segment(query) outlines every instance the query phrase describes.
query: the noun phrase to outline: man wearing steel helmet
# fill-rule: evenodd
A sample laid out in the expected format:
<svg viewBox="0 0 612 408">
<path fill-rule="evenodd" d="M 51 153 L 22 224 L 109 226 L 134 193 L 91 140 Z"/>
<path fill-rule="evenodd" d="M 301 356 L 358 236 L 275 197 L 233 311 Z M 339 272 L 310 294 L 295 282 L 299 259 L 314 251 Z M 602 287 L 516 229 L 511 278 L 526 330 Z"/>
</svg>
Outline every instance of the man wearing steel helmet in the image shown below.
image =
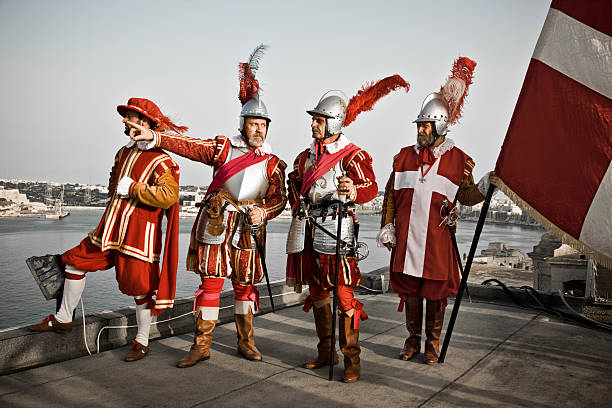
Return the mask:
<svg viewBox="0 0 612 408">
<path fill-rule="evenodd" d="M 455 63 L 453 74 L 439 93 L 433 93 L 427 96 L 416 119 L 417 144 L 403 148 L 393 159 L 393 169 L 385 190 L 381 226 L 377 242 L 391 251 L 390 280 L 393 289 L 401 299 L 398 311 L 406 310 L 406 326 L 410 335 L 406 340 L 400 355 L 401 360 L 410 360 L 420 352 L 423 314 L 423 298 L 426 298 L 425 325 L 426 336 L 424 362 L 428 364 L 437 364 L 439 354 L 439 343 L 447 297 L 457 293 L 460 280 L 457 256 L 450 237 L 454 232 L 453 204 L 457 201 L 470 207 L 484 200 L 488 181 L 495 181 L 494 175 L 483 179 L 477 187 L 472 176 L 473 160 L 455 145 L 454 141 L 447 137 L 448 125 L 456 122 L 461 115 L 461 106 L 467 93 L 475 63 L 467 58 L 459 58 Z"/>
<path fill-rule="evenodd" d="M 258 84 L 253 75 L 254 65 L 245 63 L 240 65 L 242 79 L 246 78 L 246 84 L 241 81 L 240 99 L 243 105 L 240 115 L 239 135 L 231 137 L 219 136 L 213 139 L 204 140 L 143 130 L 136 140 L 155 140 L 155 145 L 188 158 L 213 167 L 214 175 L 206 193 L 204 206 L 200 210 L 193 227 L 186 268 L 200 274 L 202 283 L 196 293 L 196 323 L 194 343 L 186 356 L 176 363 L 179 368 L 190 367 L 210 357 L 210 347 L 219 312 L 220 295 L 225 278 L 231 275 L 234 292 L 234 315 L 238 339 L 236 351 L 248 360 L 260 361 L 263 357 L 253 342 L 253 316 L 258 307 L 259 294 L 255 285 L 264 277 L 262 260 L 257 249 L 265 246 L 265 236 L 266 222 L 280 214 L 286 205 L 285 174 L 285 163 L 272 153 L 271 147 L 266 141 L 270 119 L 267 108 L 259 96 Z M 251 57 L 261 50 L 261 45 Z M 250 234 L 256 230 L 255 238 Z"/>
<path fill-rule="evenodd" d="M 179 166 L 161 149 L 154 149 L 144 152 L 138 149 L 135 141 L 131 140 L 117 152 L 109 181 L 109 202 L 97 228 L 77 246 L 61 254 L 61 261 L 65 268 L 65 279 L 61 306 L 56 316 L 51 315 L 40 324 L 29 326 L 31 331 L 71 331 L 73 312 L 83 292 L 87 273 L 114 267 L 120 291 L 135 298 L 138 332 L 132 348 L 125 357 L 125 361 L 134 361 L 145 357 L 149 353 L 148 340 L 152 314 L 156 315 L 173 305 L 174 300 L 178 257 L 178 192 Z M 124 120 L 142 128 L 181 132 L 188 128 L 174 125 L 153 102 L 142 98 L 130 98 L 127 104 L 118 106 L 117 110 Z M 162 248 L 162 222 L 164 213 L 168 219 L 161 271 L 159 265 Z M 27 265 L 36 265 L 43 269 L 50 266 L 43 256 L 36 262 Z M 126 123 L 124 133 L 131 137 L 137 132 L 136 128 Z"/>
<path fill-rule="evenodd" d="M 342 132 L 346 116 L 348 99 L 341 91 L 330 91 L 323 95 L 315 108 L 306 112 L 311 116 L 312 143 L 310 147 L 300 153 L 295 160 L 293 171 L 289 174 L 288 188 L 289 200 L 294 210 L 294 216 L 287 241 L 287 284 L 300 291 L 303 284 L 309 284 L 309 294 L 303 307 L 306 312 L 312 307 L 315 320 L 316 331 L 319 338 L 318 355 L 315 359 L 304 364 L 304 368 L 313 369 L 330 364 L 331 341 L 332 335 L 332 314 L 329 293 L 333 288 L 335 269 L 335 240 L 330 239 L 299 216 L 301 203 L 308 206 L 317 221 L 335 233 L 337 207 L 327 206 L 329 202 L 341 199 L 355 203 L 364 203 L 374 199 L 378 189 L 372 167 L 372 159 L 366 151 L 353 144 Z M 360 376 L 359 321 L 367 319 L 361 303 L 354 298 L 353 287 L 360 284 L 361 277 L 356 258 L 350 253 L 342 251 L 338 276 L 339 342 L 344 358 L 344 382 L 356 381 Z M 350 241 L 354 235 L 354 213 L 343 221 L 342 240 Z M 338 357 L 334 350 L 334 364 L 338 363 Z"/>
</svg>

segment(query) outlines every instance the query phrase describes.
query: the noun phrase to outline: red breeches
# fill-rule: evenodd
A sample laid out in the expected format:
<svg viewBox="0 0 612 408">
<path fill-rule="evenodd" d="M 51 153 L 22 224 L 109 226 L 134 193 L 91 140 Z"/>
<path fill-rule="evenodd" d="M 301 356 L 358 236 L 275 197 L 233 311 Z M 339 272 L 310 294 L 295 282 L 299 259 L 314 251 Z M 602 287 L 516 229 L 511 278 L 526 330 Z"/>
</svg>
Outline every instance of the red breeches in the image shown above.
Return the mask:
<svg viewBox="0 0 612 408">
<path fill-rule="evenodd" d="M 305 242 L 303 251 L 298 253 L 288 255 L 286 268 L 288 277 L 294 278 L 297 284 L 302 285 L 307 284 L 311 286 L 315 284 L 327 289 L 333 288 L 333 284 L 335 276 L 335 265 L 336 255 L 324 254 L 315 251 L 313 247 L 313 241 L 307 229 Z M 356 258 L 349 256 L 340 256 L 339 267 L 338 285 L 357 286 L 361 284 L 361 275 Z"/>
<path fill-rule="evenodd" d="M 448 297 L 457 293 L 459 284 L 459 278 L 446 280 L 433 280 L 416 277 L 399 272 L 390 272 L 390 281 L 392 289 L 401 297 L 419 297 L 431 300 L 442 300 L 446 303 Z"/>
<path fill-rule="evenodd" d="M 124 294 L 132 296 L 139 296 L 149 294 L 158 289 L 159 281 L 159 264 L 146 262 L 129 256 L 115 250 L 102 251 L 87 238 L 81 241 L 79 245 L 69 250 L 62 254 L 62 262 L 67 265 L 72 265 L 75 269 L 85 272 L 92 272 L 109 269 L 115 267 L 117 281 L 120 289 Z"/>
<path fill-rule="evenodd" d="M 349 310 L 353 307 L 354 291 L 352 287 L 343 285 L 338 285 L 338 307 L 340 311 L 344 312 Z M 309 286 L 310 295 L 309 295 L 313 303 L 330 297 L 329 293 L 318 285 L 314 284 Z"/>
</svg>

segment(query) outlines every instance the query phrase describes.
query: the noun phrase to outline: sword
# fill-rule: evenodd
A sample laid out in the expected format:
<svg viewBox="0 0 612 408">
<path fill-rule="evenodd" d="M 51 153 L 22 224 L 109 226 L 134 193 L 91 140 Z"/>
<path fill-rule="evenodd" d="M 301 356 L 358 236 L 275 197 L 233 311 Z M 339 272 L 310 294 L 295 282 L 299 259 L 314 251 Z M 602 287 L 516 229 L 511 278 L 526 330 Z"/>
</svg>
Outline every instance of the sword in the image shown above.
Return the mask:
<svg viewBox="0 0 612 408">
<path fill-rule="evenodd" d="M 335 261 L 335 271 L 333 291 L 332 323 L 332 335 L 331 342 L 332 346 L 330 349 L 330 359 L 328 380 L 332 381 L 333 379 L 334 359 L 336 328 L 337 301 L 338 289 L 338 284 L 339 266 L 341 239 L 337 238 L 341 237 L 342 221 L 344 209 L 344 204 L 343 200 L 340 200 L 338 210 L 338 219 L 336 240 Z"/>
<path fill-rule="evenodd" d="M 463 276 L 464 271 L 456 239 L 455 232 L 451 227 L 451 212 L 449 208 L 448 201 L 443 199 L 443 207 L 445 211 L 446 215 L 448 219 L 446 223 L 450 234 L 453 247 L 454 247 L 458 265 L 460 270 L 461 276 Z M 466 292 L 468 296 L 470 303 L 472 303 L 471 295 L 467 286 L 466 287 Z"/>
<path fill-rule="evenodd" d="M 250 227 L 250 233 L 253 239 L 256 248 L 259 254 L 262 266 L 263 271 L 265 278 L 270 300 L 271 304 L 272 312 L 275 313 L 275 309 L 272 292 L 269 279 L 266 262 L 264 253 L 262 248 L 257 242 L 256 235 L 258 228 L 254 228 Z M 250 208 L 246 211 L 249 213 L 253 210 Z"/>
</svg>

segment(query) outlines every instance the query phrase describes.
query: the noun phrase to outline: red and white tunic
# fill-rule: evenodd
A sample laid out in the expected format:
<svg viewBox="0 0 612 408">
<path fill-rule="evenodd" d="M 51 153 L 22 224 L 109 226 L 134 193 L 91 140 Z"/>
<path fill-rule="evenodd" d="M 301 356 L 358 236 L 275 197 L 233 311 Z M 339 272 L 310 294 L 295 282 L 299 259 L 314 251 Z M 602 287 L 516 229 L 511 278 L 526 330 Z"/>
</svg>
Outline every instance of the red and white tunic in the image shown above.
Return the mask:
<svg viewBox="0 0 612 408">
<path fill-rule="evenodd" d="M 306 230 L 305 245 L 303 252 L 289 254 L 287 259 L 286 278 L 287 285 L 294 287 L 299 291 L 302 285 L 309 284 L 317 284 L 327 289 L 333 287 L 333 279 L 335 263 L 335 256 L 316 252 L 313 247 L 313 231 Z M 377 196 L 378 188 L 372 166 L 372 158 L 364 149 L 356 148 L 335 166 L 339 168 L 337 174 L 344 172 L 353 182 L 355 189 L 348 199 L 358 204 L 369 202 Z M 305 173 L 311 167 L 317 165 L 322 158 L 315 159 L 315 144 L 314 141 L 310 148 L 303 151 L 296 157 L 293 170 L 288 177 L 288 188 L 289 202 L 293 207 L 301 198 L 300 193 Z M 340 265 L 339 285 L 358 286 L 361 282 L 361 275 L 355 257 L 342 255 Z M 335 142 L 325 145 L 326 154 L 337 154 L 351 143 L 345 135 L 341 135 L 339 139 Z M 323 189 L 320 182 L 323 177 L 314 183 L 307 193 L 311 200 L 316 199 L 317 193 Z M 333 172 L 334 168 L 328 170 Z"/>
<path fill-rule="evenodd" d="M 474 163 L 463 151 L 456 147 L 451 139 L 446 138 L 442 144 L 432 150 L 436 159 L 432 165 L 419 166 L 419 152 L 415 145 L 403 148 L 394 159 L 393 170 L 386 189 L 382 223 L 384 229 L 390 224 L 394 226 L 397 243 L 392 252 L 390 270 L 425 279 L 444 281 L 459 274 L 457 261 L 448 228 L 442 221 L 441 211 L 444 199 L 452 206 L 456 199 L 463 204 L 472 205 L 483 200 L 484 196 L 478 190 L 473 181 L 472 170 Z"/>
<path fill-rule="evenodd" d="M 226 240 L 220 244 L 210 244 L 199 242 L 196 238 L 196 229 L 200 216 L 205 210 L 203 206 L 193 226 L 187 260 L 187 269 L 200 274 L 202 278 L 219 278 L 231 275 L 233 282 L 244 286 L 259 283 L 263 278 L 263 269 L 258 251 L 241 250 L 233 246 L 231 240 L 239 224 L 240 216 L 239 212 L 230 212 L 226 228 Z M 195 161 L 211 166 L 216 171 L 231 159 L 232 149 L 239 148 L 249 148 L 240 136 L 232 137 L 218 136 L 213 139 L 198 139 L 181 135 L 160 133 L 156 132 L 155 137 L 157 146 Z M 274 154 L 261 165 L 265 166 L 265 177 L 257 182 L 266 183 L 261 189 L 266 192 L 263 196 L 263 202 L 257 205 L 262 211 L 265 222 L 272 219 L 283 211 L 287 201 L 284 170 L 287 165 Z M 265 142 L 259 149 L 263 155 L 271 153 L 271 147 Z M 263 235 L 262 240 L 265 244 L 265 223 L 260 230 Z M 233 197 L 238 201 L 239 197 Z"/>
<path fill-rule="evenodd" d="M 110 200 L 99 224 L 96 229 L 89 234 L 90 241 L 102 251 L 114 250 L 146 262 L 159 262 L 162 246 L 162 236 L 161 229 L 164 210 L 158 207 L 154 207 L 143 203 L 133 198 L 125 198 L 118 195 L 112 186 Z M 178 166 L 169 155 L 159 149 L 143 151 L 133 145 L 129 147 L 122 147 L 116 155 L 116 161 L 109 185 L 114 186 L 124 177 L 131 177 L 135 182 L 154 185 L 157 179 L 169 169 L 172 169 L 177 183 L 179 175 Z"/>
<path fill-rule="evenodd" d="M 132 295 L 156 292 L 154 314 L 160 313 L 165 309 L 173 306 L 175 294 L 178 257 L 178 192 L 179 168 L 169 155 L 159 149 L 144 151 L 139 150 L 134 143 L 121 148 L 115 156 L 115 162 L 109 182 L 109 191 L 110 199 L 99 224 L 88 236 L 92 244 L 104 253 L 115 251 L 128 258 L 146 262 L 140 266 L 136 263 L 124 262 L 119 265 L 115 265 L 120 289 L 125 293 Z M 120 196 L 116 191 L 117 184 L 126 176 L 133 180 L 128 197 Z M 162 224 L 164 213 L 167 217 L 166 236 L 161 271 L 158 267 L 162 250 Z M 85 247 L 78 246 L 64 254 L 89 257 Z M 93 256 L 94 263 L 103 259 L 97 254 Z M 92 270 L 109 268 L 100 264 Z M 147 277 L 151 272 L 158 276 Z M 165 188 L 164 183 L 172 186 Z"/>
</svg>

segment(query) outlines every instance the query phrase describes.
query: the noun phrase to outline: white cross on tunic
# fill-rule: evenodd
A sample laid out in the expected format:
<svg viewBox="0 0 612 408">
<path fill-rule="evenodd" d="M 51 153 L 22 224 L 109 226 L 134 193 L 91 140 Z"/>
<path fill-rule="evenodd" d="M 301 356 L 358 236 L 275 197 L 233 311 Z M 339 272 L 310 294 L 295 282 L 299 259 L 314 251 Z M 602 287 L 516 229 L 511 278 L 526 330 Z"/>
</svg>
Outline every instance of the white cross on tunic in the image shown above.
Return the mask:
<svg viewBox="0 0 612 408">
<path fill-rule="evenodd" d="M 395 177 L 394 190 L 414 189 L 411 208 L 410 220 L 407 239 L 406 254 L 403 273 L 422 278 L 426 249 L 427 235 L 432 195 L 435 192 L 445 196 L 449 201 L 453 201 L 459 186 L 453 183 L 447 178 L 437 173 L 442 156 L 432 166 L 426 165 L 422 168 L 423 173 L 428 172 L 424 178 L 420 170 L 396 172 Z"/>
</svg>

